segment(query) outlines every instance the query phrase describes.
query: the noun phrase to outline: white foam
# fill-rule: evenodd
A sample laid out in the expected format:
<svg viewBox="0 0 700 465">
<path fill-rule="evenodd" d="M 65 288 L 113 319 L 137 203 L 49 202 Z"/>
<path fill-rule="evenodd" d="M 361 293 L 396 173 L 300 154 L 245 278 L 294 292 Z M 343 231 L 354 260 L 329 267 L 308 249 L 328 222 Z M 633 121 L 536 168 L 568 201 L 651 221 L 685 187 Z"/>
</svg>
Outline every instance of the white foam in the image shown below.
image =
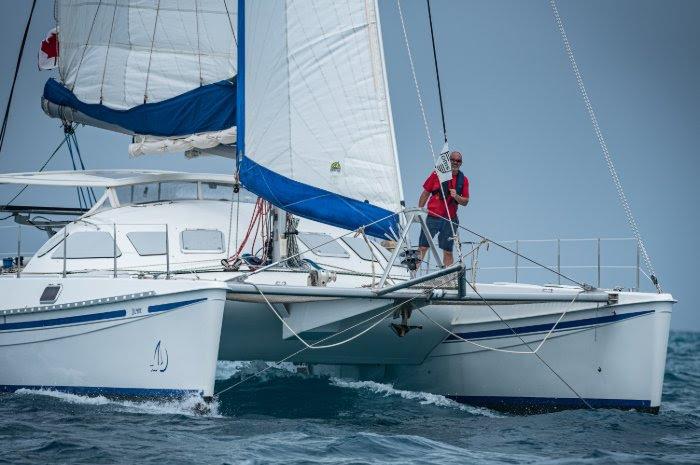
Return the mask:
<svg viewBox="0 0 700 465">
<path fill-rule="evenodd" d="M 91 405 L 106 405 L 112 402 L 104 396 L 89 396 L 79 395 L 46 389 L 29 389 L 23 388 L 15 391 L 15 394 L 22 395 L 40 395 L 57 398 L 65 402 L 76 404 Z"/>
<path fill-rule="evenodd" d="M 98 406 L 111 406 L 130 412 L 163 415 L 176 415 L 199 416 L 220 418 L 218 401 L 213 401 L 205 405 L 200 395 L 194 394 L 188 397 L 163 400 L 128 400 L 112 399 L 102 396 L 94 396 L 80 395 L 45 389 L 20 389 L 14 392 L 20 395 L 40 395 L 55 398 L 61 401 L 76 404 Z"/>
<path fill-rule="evenodd" d="M 488 409 L 464 405 L 441 395 L 423 392 L 402 390 L 396 389 L 390 384 L 385 384 L 372 381 L 351 381 L 335 378 L 331 378 L 331 383 L 336 386 L 345 388 L 360 389 L 366 389 L 378 394 L 384 394 L 384 396 L 396 395 L 408 400 L 417 400 L 422 405 L 433 405 L 441 407 L 453 408 L 474 414 L 490 417 L 498 417 L 498 415 Z"/>
<path fill-rule="evenodd" d="M 219 406 L 218 401 L 211 401 L 206 405 L 198 394 L 194 394 L 188 397 L 165 400 L 156 400 L 132 401 L 128 400 L 118 401 L 114 400 L 113 404 L 118 405 L 129 411 L 137 413 L 143 413 L 159 415 L 175 415 L 198 416 L 214 418 L 221 418 L 218 409 Z"/>
<path fill-rule="evenodd" d="M 294 374 L 298 373 L 297 367 L 294 363 L 290 362 L 265 362 L 269 367 L 277 369 L 282 371 L 286 371 Z"/>
<path fill-rule="evenodd" d="M 225 380 L 230 378 L 236 375 L 251 366 L 251 362 L 247 361 L 232 361 L 225 360 L 219 361 L 217 363 L 215 378 L 217 380 Z"/>
</svg>

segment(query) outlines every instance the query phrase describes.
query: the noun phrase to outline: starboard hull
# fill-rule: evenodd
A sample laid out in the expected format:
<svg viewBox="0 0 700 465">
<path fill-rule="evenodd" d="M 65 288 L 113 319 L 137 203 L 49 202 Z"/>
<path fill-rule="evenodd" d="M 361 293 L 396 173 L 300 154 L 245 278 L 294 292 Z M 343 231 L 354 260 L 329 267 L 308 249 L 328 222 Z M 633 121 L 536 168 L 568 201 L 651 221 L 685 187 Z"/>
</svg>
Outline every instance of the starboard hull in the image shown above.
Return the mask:
<svg viewBox="0 0 700 465">
<path fill-rule="evenodd" d="M 387 364 L 380 368 L 375 365 L 311 365 L 311 373 L 346 378 L 379 381 L 393 384 L 398 389 L 428 392 L 446 396 L 459 402 L 506 411 L 532 413 L 574 408 L 615 408 L 657 412 L 660 406 L 670 323 L 672 300 L 653 300 L 602 307 L 580 308 L 566 315 L 547 338 L 549 331 L 567 305 L 563 303 L 557 305 L 533 303 L 514 307 L 510 313 L 498 306 L 499 313 L 507 314 L 507 325 L 495 317 L 487 318 L 488 308 L 455 310 L 450 330 L 458 336 L 447 335 L 421 364 Z M 533 351 L 547 337 L 536 354 L 528 353 Z M 429 315 L 432 308 L 427 306 L 424 310 Z M 519 318 L 513 315 L 527 311 Z"/>
</svg>

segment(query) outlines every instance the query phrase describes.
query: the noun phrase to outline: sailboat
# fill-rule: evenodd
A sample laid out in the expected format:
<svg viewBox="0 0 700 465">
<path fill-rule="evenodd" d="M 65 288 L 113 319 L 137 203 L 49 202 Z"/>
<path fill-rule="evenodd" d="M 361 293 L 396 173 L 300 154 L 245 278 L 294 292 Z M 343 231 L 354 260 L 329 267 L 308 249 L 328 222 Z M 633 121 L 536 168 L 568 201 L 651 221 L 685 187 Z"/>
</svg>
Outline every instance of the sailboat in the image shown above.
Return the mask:
<svg viewBox="0 0 700 465">
<path fill-rule="evenodd" d="M 56 232 L 15 276 L 1 276 L 0 291 L 10 296 L 0 306 L 0 387 L 8 392 L 25 386 L 88 393 L 158 396 L 196 393 L 207 399 L 213 397 L 216 360 L 263 360 L 305 363 L 311 373 L 394 383 L 397 387 L 441 394 L 466 403 L 502 409 L 540 409 L 609 407 L 659 411 L 673 296 L 597 288 L 573 281 L 572 285 L 501 283 L 478 283 L 467 278 L 467 261 L 421 273 L 410 243 L 410 230 L 425 227 L 425 212 L 404 205 L 377 0 L 261 1 L 198 0 L 187 5 L 172 1 L 95 3 L 57 0 L 60 80 L 47 82 L 41 104 L 46 113 L 69 124 L 87 124 L 132 135 L 131 154 L 185 150 L 189 156 L 220 155 L 236 159 L 237 173 L 217 174 L 125 170 L 0 174 L 0 183 L 103 188 L 105 192 L 89 210 Z M 167 369 L 152 369 L 155 355 L 160 368 L 167 346 Z M 442 264 L 433 244 L 432 257 Z"/>
</svg>

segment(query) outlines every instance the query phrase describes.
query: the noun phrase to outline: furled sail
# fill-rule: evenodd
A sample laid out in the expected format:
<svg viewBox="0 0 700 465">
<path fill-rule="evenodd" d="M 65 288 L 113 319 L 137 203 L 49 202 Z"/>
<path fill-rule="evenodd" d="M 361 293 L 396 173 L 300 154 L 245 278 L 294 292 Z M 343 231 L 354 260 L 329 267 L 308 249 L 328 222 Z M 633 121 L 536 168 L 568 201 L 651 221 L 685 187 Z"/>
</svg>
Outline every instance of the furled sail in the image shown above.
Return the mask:
<svg viewBox="0 0 700 465">
<path fill-rule="evenodd" d="M 260 1 L 248 0 L 243 3 L 245 62 L 245 146 L 240 163 L 240 179 L 247 188 L 281 208 L 304 217 L 349 229 L 364 226 L 367 233 L 380 238 L 397 233 L 397 213 L 401 208 L 402 196 L 377 7 L 375 0 L 292 0 Z"/>
<path fill-rule="evenodd" d="M 131 152 L 181 150 L 192 148 L 208 148 L 222 143 L 229 144 L 235 142 L 236 96 L 236 0 L 100 0 L 56 0 L 55 14 L 59 32 L 59 81 L 51 79 L 46 83 L 42 105 L 50 116 L 93 125 L 138 136 L 138 146 Z"/>
</svg>

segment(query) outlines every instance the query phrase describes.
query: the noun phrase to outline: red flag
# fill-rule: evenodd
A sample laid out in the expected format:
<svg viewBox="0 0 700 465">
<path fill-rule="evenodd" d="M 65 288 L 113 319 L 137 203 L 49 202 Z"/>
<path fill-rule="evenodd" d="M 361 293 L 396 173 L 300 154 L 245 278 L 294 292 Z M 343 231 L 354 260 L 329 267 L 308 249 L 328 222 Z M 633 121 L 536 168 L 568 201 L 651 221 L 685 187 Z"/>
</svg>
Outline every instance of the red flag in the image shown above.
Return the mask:
<svg viewBox="0 0 700 465">
<path fill-rule="evenodd" d="M 40 70 L 49 70 L 55 68 L 58 63 L 58 28 L 53 28 L 48 34 L 46 38 L 42 41 L 38 55 L 38 66 Z"/>
</svg>

